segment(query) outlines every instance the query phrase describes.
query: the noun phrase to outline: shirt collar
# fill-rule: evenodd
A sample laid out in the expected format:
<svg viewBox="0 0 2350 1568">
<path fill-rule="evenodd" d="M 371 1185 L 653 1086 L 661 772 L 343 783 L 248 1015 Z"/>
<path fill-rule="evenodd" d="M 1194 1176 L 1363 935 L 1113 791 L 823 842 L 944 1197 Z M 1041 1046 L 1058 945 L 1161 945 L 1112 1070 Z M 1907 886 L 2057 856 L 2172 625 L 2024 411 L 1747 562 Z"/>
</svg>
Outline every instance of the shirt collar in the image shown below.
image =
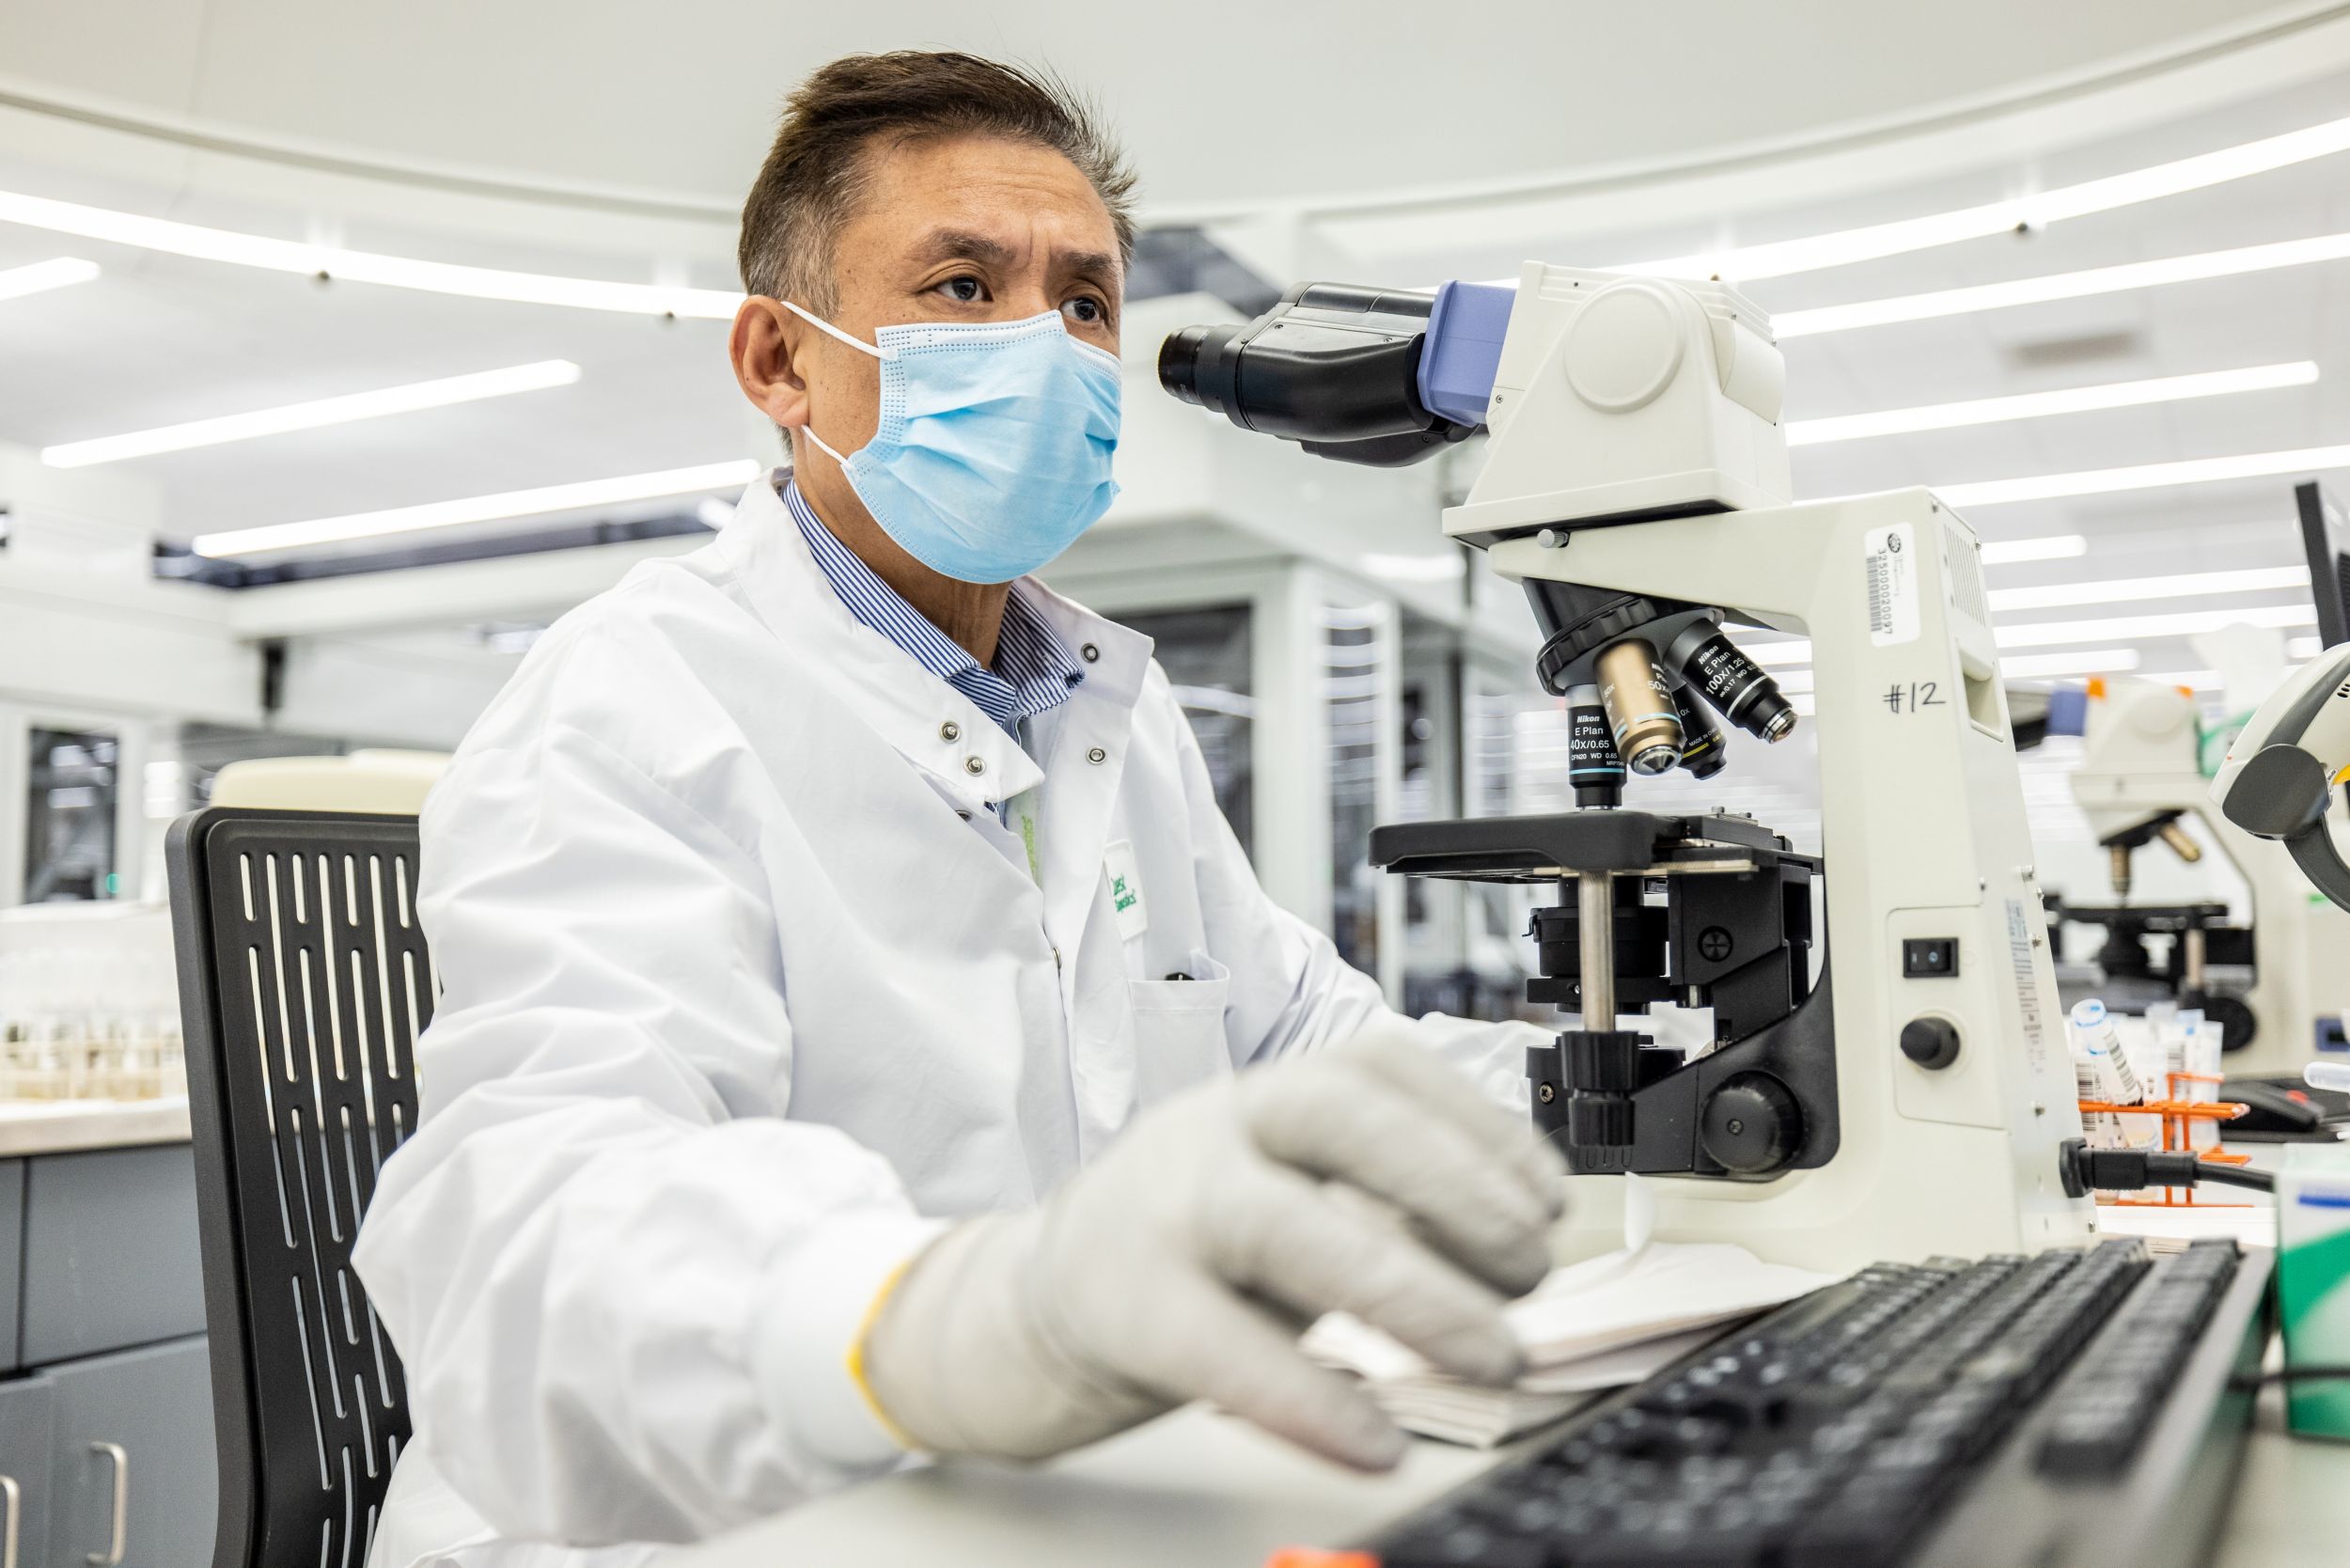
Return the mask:
<svg viewBox="0 0 2350 1568">
<path fill-rule="evenodd" d="M 858 621 L 830 586 L 781 498 L 787 473 L 778 471 L 753 480 L 713 548 L 751 610 L 776 637 L 804 652 L 806 678 L 829 689 L 961 808 L 976 809 L 1009 798 L 1042 781 L 1043 768 L 962 691 L 927 674 L 889 639 Z M 1028 577 L 1018 588 L 1065 645 L 1081 648 L 1087 677 L 1071 706 L 1123 720 L 1138 700 L 1151 667 L 1152 641 L 1146 635 L 1117 625 Z"/>
<path fill-rule="evenodd" d="M 959 690 L 1009 732 L 1022 720 L 1061 704 L 1085 678 L 1084 666 L 1019 585 L 1007 598 L 994 668 L 986 667 L 907 602 L 828 529 L 791 481 L 786 480 L 780 495 L 817 564 L 839 599 L 859 622 L 887 638 L 932 674 Z"/>
</svg>

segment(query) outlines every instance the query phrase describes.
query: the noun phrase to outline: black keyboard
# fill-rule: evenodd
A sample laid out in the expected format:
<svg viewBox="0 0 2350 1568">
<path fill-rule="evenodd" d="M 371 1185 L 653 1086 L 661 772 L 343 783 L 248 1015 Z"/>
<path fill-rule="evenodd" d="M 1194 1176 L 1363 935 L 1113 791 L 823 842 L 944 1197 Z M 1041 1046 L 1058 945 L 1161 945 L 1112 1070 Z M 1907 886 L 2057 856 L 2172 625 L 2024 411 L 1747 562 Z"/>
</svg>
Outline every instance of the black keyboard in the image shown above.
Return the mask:
<svg viewBox="0 0 2350 1568">
<path fill-rule="evenodd" d="M 2178 1562 L 2199 1558 L 2232 1481 L 2251 1403 L 2239 1377 L 2255 1367 L 2266 1335 L 2267 1254 L 2240 1255 L 2232 1242 L 2199 1242 L 2178 1254 L 2152 1258 L 2138 1241 L 2107 1241 L 2083 1250 L 1875 1266 L 1730 1333 L 1649 1382 L 1617 1395 L 1369 1543 L 1384 1568 L 1874 1568 Z"/>
</svg>

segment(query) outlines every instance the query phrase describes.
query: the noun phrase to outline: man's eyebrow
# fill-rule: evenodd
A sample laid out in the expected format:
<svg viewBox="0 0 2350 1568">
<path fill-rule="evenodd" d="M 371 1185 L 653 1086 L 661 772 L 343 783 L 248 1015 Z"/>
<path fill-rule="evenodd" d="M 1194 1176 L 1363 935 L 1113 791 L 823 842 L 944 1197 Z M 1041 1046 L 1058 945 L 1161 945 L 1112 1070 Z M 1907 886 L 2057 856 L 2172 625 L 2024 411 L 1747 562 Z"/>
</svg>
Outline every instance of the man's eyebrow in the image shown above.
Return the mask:
<svg viewBox="0 0 2350 1568">
<path fill-rule="evenodd" d="M 1006 265 L 1013 259 L 1010 247 L 987 236 L 968 231 L 942 229 L 932 232 L 915 251 L 915 259 L 924 263 L 948 259 L 964 259 L 997 265 Z"/>
<path fill-rule="evenodd" d="M 1078 252 L 1057 258 L 1058 264 L 1070 274 L 1082 278 L 1105 285 L 1115 285 L 1120 275 L 1120 265 L 1116 258 L 1106 253 L 1093 252 Z"/>
</svg>

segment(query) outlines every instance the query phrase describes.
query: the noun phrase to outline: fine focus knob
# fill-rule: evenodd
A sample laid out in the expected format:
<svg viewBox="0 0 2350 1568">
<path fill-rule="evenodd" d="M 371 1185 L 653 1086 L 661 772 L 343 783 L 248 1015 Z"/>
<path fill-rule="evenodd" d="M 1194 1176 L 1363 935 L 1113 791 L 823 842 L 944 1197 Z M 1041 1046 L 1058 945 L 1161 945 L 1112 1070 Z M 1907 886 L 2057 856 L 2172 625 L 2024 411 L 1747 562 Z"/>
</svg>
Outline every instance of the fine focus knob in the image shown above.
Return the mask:
<svg viewBox="0 0 2350 1568">
<path fill-rule="evenodd" d="M 1572 1147 L 1579 1151 L 1630 1150 L 1634 1142 L 1635 1108 L 1631 1100 L 1610 1096 L 1575 1094 L 1568 1102 L 1569 1137 Z"/>
<path fill-rule="evenodd" d="M 1921 1016 L 1912 1020 L 1903 1027 L 1899 1041 L 1902 1053 L 1919 1066 L 1931 1071 L 1938 1071 L 1951 1066 L 1959 1058 L 1961 1045 L 1960 1037 L 1953 1024 L 1938 1017 Z"/>
<path fill-rule="evenodd" d="M 1700 1141 L 1706 1153 L 1731 1173 L 1749 1176 L 1766 1174 L 1783 1168 L 1800 1147 L 1804 1134 L 1803 1112 L 1791 1092 L 1778 1078 L 1762 1072 L 1746 1072 L 1731 1077 L 1707 1099 L 1700 1121 Z"/>
</svg>

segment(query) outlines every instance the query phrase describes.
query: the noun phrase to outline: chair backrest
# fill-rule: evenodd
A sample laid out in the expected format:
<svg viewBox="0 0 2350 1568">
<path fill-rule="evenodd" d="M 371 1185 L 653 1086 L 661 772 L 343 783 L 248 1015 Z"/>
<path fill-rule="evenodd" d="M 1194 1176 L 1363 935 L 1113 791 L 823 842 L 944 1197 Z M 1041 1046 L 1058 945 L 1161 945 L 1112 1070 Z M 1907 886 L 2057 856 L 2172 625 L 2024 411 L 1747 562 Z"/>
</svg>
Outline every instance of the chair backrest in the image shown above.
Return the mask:
<svg viewBox="0 0 2350 1568">
<path fill-rule="evenodd" d="M 397 1454 L 409 1436 L 404 1375 L 349 1260 L 382 1163 L 415 1126 L 415 1042 L 431 1018 L 435 988 L 415 906 L 418 841 L 415 818 L 212 808 L 176 823 L 166 845 L 185 1042 L 221 1488 L 214 1568 L 360 1568 Z"/>
</svg>

